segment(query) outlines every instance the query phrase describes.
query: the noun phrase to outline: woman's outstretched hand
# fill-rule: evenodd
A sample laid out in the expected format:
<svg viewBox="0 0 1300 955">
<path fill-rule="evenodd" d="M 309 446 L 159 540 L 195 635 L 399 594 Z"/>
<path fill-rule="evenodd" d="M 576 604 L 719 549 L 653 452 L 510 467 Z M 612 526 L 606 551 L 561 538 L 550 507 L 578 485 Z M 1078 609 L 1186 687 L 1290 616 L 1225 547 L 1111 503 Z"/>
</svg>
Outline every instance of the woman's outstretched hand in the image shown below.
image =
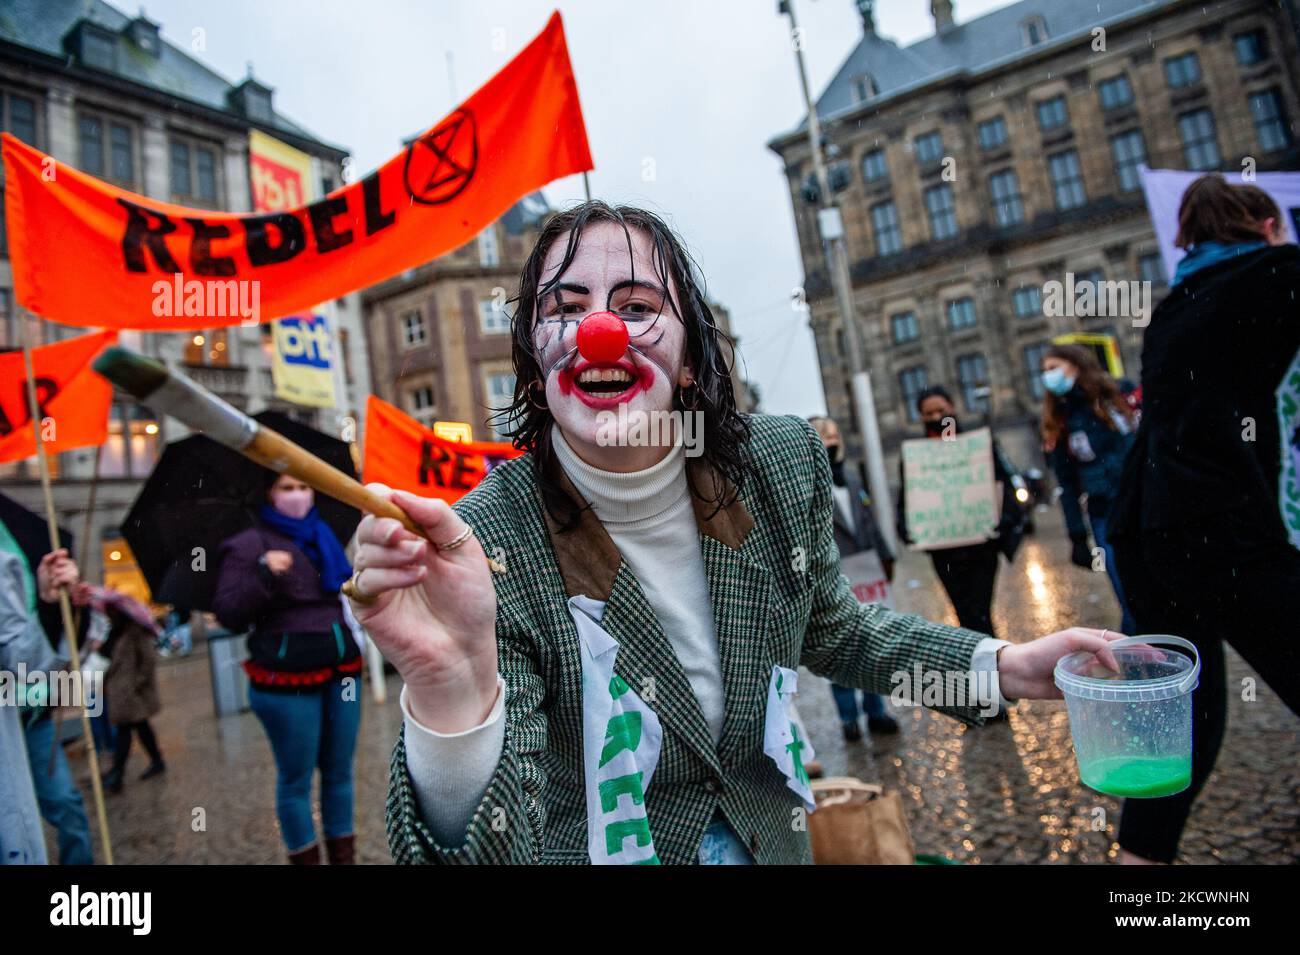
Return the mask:
<svg viewBox="0 0 1300 955">
<path fill-rule="evenodd" d="M 1110 641 L 1123 638 L 1124 634 L 1113 631 L 1084 628 L 1071 628 L 1018 645 L 1005 646 L 998 651 L 998 681 L 1001 694 L 1009 699 L 1060 699 L 1062 694 L 1053 681 L 1053 674 L 1056 664 L 1061 657 L 1077 651 L 1095 652 L 1103 664 L 1117 670 L 1118 664 L 1108 646 Z"/>
<path fill-rule="evenodd" d="M 373 604 L 351 603 L 356 618 L 406 682 L 410 712 L 419 723 L 439 733 L 456 733 L 476 726 L 489 715 L 497 696 L 496 599 L 486 554 L 473 535 L 455 549 L 442 551 L 403 527 L 398 520 L 367 515 L 357 529 L 354 583 L 363 595 L 377 597 Z M 446 502 L 370 484 L 369 489 L 399 505 L 437 543 L 454 541 L 468 527 Z"/>
</svg>

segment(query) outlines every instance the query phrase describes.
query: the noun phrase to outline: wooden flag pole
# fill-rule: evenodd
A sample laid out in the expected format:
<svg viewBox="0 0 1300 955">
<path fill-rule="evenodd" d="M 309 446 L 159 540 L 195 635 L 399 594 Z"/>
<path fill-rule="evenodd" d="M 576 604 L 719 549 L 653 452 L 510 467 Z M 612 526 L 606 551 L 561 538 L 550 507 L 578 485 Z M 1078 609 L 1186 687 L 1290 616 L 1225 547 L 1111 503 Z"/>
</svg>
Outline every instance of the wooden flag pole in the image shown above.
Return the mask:
<svg viewBox="0 0 1300 955">
<path fill-rule="evenodd" d="M 22 341 L 29 408 L 33 427 L 50 541 L 51 552 L 59 549 L 56 513 L 52 495 L 49 466 L 41 428 L 31 347 L 30 317 L 22 310 Z M 93 792 L 106 865 L 113 865 L 112 848 L 96 749 L 89 715 L 84 704 L 84 686 L 80 706 L 84 739 L 87 747 Z M 58 592 L 61 615 L 75 673 L 81 678 L 81 661 L 69 595 L 66 586 L 60 586 Z"/>
</svg>

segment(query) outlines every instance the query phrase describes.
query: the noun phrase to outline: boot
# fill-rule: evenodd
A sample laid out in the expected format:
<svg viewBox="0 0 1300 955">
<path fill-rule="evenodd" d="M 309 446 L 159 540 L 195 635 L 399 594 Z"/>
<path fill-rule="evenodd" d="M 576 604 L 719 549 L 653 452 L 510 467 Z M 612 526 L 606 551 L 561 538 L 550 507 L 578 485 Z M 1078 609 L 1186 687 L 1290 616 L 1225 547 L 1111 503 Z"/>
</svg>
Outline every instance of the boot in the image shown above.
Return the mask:
<svg viewBox="0 0 1300 955">
<path fill-rule="evenodd" d="M 319 843 L 313 843 L 311 846 L 293 853 L 289 853 L 288 858 L 291 865 L 321 865 L 320 850 Z"/>
<path fill-rule="evenodd" d="M 123 774 L 122 769 L 118 767 L 114 767 L 102 775 L 101 780 L 103 787 L 109 792 L 113 794 L 121 794 L 123 783 Z"/>
<path fill-rule="evenodd" d="M 327 837 L 325 841 L 329 865 L 355 865 L 355 834 L 339 837 Z"/>
<path fill-rule="evenodd" d="M 159 759 L 150 764 L 150 765 L 139 778 L 143 781 L 165 773 L 166 769 L 165 763 Z"/>
</svg>

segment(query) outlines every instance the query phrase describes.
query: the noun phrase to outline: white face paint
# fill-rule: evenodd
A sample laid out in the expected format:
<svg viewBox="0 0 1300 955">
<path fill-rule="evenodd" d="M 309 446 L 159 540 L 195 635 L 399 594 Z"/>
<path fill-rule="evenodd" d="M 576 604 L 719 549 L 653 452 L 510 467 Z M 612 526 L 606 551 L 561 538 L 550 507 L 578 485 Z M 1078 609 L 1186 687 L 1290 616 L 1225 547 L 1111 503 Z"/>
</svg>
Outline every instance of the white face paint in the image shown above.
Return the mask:
<svg viewBox="0 0 1300 955">
<path fill-rule="evenodd" d="M 538 300 L 533 339 L 545 385 L 545 399 L 568 444 L 586 461 L 605 470 L 627 472 L 648 468 L 666 455 L 668 446 L 634 447 L 623 441 L 609 442 L 608 413 L 616 413 L 623 420 L 672 410 L 674 387 L 687 385 L 694 379 L 685 362 L 685 329 L 672 304 L 678 302 L 675 282 L 664 289 L 652 263 L 653 243 L 638 229 L 625 230 L 616 223 L 602 222 L 588 226 L 581 235 L 574 257 L 551 291 Z M 586 315 L 611 311 L 626 323 L 629 343 L 620 357 L 590 362 L 577 349 L 577 328 Z M 544 260 L 539 290 L 555 278 L 568 245 L 568 232 L 554 240 Z"/>
</svg>

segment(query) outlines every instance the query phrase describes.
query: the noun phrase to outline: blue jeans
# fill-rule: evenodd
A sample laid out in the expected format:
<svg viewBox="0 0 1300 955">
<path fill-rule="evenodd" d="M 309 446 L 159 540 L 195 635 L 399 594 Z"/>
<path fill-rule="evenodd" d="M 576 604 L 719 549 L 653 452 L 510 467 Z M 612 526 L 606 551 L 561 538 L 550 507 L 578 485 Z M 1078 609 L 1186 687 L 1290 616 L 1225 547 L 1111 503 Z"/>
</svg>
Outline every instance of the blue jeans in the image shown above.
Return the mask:
<svg viewBox="0 0 1300 955">
<path fill-rule="evenodd" d="M 311 792 L 314 773 L 318 767 L 321 775 L 320 798 L 324 836 L 330 838 L 353 834 L 353 790 L 352 765 L 361 716 L 361 682 L 358 675 L 345 682 L 337 677 L 320 690 L 300 693 L 266 691 L 250 685 L 249 702 L 268 735 L 277 767 L 276 810 L 284 842 L 290 853 L 310 847 L 317 841 L 313 820 Z"/>
<path fill-rule="evenodd" d="M 844 724 L 852 724 L 857 722 L 859 714 L 857 690 L 832 683 L 831 689 L 841 720 Z M 862 710 L 869 718 L 878 718 L 886 715 L 885 698 L 878 694 L 862 691 Z"/>
<path fill-rule="evenodd" d="M 1126 635 L 1134 634 L 1136 627 L 1136 622 L 1125 598 L 1118 572 L 1113 549 L 1107 539 L 1107 516 L 1095 517 L 1090 515 L 1089 520 L 1095 544 L 1103 549 L 1106 570 L 1122 613 L 1120 629 Z"/>
<path fill-rule="evenodd" d="M 60 865 L 93 865 L 92 849 L 88 821 L 80 792 L 74 781 L 61 745 L 55 745 L 52 774 L 50 770 L 50 753 L 54 738 L 54 719 L 47 715 L 25 729 L 25 736 L 34 787 L 42 817 L 57 829 Z"/>
</svg>

